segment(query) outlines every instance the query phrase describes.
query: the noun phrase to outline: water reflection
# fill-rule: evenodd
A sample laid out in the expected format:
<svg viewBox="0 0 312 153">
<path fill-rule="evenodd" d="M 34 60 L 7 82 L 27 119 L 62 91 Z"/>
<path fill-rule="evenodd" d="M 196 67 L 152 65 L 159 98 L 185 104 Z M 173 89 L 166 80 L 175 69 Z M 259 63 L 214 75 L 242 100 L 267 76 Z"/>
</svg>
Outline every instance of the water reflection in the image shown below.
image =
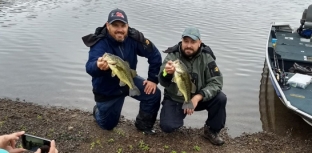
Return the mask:
<svg viewBox="0 0 312 153">
<path fill-rule="evenodd" d="M 265 62 L 263 70 L 260 87 L 259 98 L 259 108 L 261 117 L 260 118 L 262 123 L 262 127 L 264 131 L 274 132 L 275 133 L 281 135 L 291 134 L 292 136 L 297 137 L 302 139 L 306 139 L 311 138 L 312 134 L 312 127 L 302 120 L 303 119 L 285 107 L 276 94 L 272 85 L 272 83 L 269 77 L 269 71 L 267 66 Z"/>
</svg>

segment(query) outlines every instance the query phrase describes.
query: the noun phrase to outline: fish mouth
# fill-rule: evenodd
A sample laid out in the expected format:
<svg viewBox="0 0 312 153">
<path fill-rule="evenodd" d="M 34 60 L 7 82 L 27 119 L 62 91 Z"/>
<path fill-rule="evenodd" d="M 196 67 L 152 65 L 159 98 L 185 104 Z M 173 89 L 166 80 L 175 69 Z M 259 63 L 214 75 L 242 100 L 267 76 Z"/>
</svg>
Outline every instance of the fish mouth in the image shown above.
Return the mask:
<svg viewBox="0 0 312 153">
<path fill-rule="evenodd" d="M 104 53 L 103 58 L 107 57 L 108 55 L 108 53 Z"/>
<path fill-rule="evenodd" d="M 103 58 L 106 57 L 113 55 L 111 54 L 106 52 L 105 54 L 104 52 Z"/>
<path fill-rule="evenodd" d="M 172 62 L 174 63 L 172 64 L 176 65 L 181 63 L 179 59 L 178 59 Z"/>
<path fill-rule="evenodd" d="M 115 61 L 107 61 L 107 63 L 112 65 L 116 65 L 118 63 Z"/>
<path fill-rule="evenodd" d="M 180 61 L 181 60 L 177 59 L 172 62 L 176 63 Z"/>
<path fill-rule="evenodd" d="M 180 74 L 184 72 L 178 69 L 177 69 L 174 71 Z"/>
</svg>

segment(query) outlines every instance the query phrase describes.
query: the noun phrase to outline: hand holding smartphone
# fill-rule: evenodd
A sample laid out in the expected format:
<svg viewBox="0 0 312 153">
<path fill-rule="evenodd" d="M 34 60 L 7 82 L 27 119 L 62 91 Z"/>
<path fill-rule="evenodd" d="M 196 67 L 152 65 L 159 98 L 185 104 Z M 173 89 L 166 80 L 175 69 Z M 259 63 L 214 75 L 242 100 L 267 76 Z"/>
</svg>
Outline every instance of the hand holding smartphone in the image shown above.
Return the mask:
<svg viewBox="0 0 312 153">
<path fill-rule="evenodd" d="M 36 151 L 40 148 L 41 149 L 41 153 L 48 153 L 50 149 L 51 145 L 51 140 L 43 138 L 28 134 L 24 134 L 21 136 L 22 140 L 22 144 L 23 148 L 28 150 L 31 151 L 35 152 Z"/>
</svg>

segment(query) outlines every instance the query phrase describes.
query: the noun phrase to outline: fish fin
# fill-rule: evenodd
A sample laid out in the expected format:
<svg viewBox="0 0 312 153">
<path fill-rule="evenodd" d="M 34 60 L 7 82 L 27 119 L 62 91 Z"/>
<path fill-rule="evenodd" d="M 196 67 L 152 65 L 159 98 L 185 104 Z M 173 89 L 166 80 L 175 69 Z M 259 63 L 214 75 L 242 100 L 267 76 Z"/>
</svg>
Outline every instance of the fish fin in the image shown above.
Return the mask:
<svg viewBox="0 0 312 153">
<path fill-rule="evenodd" d="M 141 94 L 139 89 L 135 86 L 134 85 L 133 89 L 130 89 L 129 92 L 129 96 L 139 96 Z"/>
<path fill-rule="evenodd" d="M 188 102 L 184 102 L 182 106 L 182 109 L 194 109 L 194 106 L 192 102 L 190 101 Z"/>
<path fill-rule="evenodd" d="M 176 83 L 175 78 L 174 76 L 171 81 L 175 83 Z"/>
<path fill-rule="evenodd" d="M 191 80 L 193 79 L 191 74 L 189 74 L 190 81 Z"/>
<path fill-rule="evenodd" d="M 114 77 L 115 77 L 116 74 L 112 71 L 111 76 Z"/>
<path fill-rule="evenodd" d="M 183 96 L 183 95 L 178 89 L 177 95 L 179 96 Z"/>
<path fill-rule="evenodd" d="M 131 74 L 133 78 L 137 76 L 137 74 L 136 70 L 130 69 Z"/>
<path fill-rule="evenodd" d="M 120 81 L 119 85 L 121 86 L 125 86 L 127 84 L 125 83 L 121 81 Z"/>
<path fill-rule="evenodd" d="M 130 65 L 128 61 L 125 61 L 125 64 L 128 65 L 126 66 L 130 68 Z"/>
<path fill-rule="evenodd" d="M 191 93 L 196 93 L 196 86 L 192 81 L 191 84 Z"/>
</svg>

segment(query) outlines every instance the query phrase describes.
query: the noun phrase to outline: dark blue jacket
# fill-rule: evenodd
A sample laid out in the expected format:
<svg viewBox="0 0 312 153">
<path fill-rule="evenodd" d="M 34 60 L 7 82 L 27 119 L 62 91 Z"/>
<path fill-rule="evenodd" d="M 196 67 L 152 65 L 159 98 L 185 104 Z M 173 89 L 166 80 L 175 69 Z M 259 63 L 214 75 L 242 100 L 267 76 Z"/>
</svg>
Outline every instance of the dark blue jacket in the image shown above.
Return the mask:
<svg viewBox="0 0 312 153">
<path fill-rule="evenodd" d="M 100 94 L 104 96 L 111 96 L 118 95 L 122 94 L 123 90 L 119 85 L 119 78 L 111 76 L 111 71 L 110 69 L 106 71 L 100 70 L 97 66 L 97 59 L 102 56 L 106 52 L 114 54 L 118 56 L 124 60 L 129 62 L 130 68 L 136 70 L 137 66 L 137 55 L 147 58 L 149 65 L 148 76 L 147 80 L 151 81 L 158 84 L 158 75 L 162 62 L 162 58 L 160 53 L 158 49 L 149 41 L 145 44 L 137 40 L 132 37 L 127 36 L 123 42 L 118 42 L 113 38 L 106 32 L 105 36 L 104 36 L 92 45 L 89 52 L 89 58 L 86 64 L 86 72 L 93 77 L 92 78 L 93 92 Z"/>
</svg>

